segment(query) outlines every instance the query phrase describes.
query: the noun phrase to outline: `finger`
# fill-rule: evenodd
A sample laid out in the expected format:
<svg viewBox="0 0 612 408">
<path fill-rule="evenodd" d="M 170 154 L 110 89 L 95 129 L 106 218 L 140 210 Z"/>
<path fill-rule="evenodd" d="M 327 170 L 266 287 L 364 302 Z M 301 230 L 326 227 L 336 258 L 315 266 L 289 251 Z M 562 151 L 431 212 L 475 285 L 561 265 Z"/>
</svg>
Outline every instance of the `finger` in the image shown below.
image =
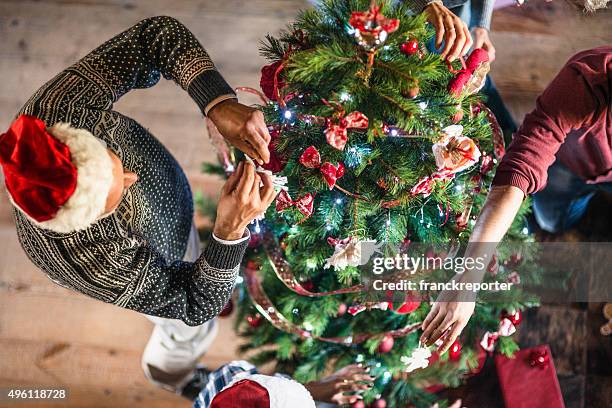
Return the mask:
<svg viewBox="0 0 612 408">
<path fill-rule="evenodd" d="M 465 56 L 473 45 L 473 38 L 470 32 L 468 27 L 464 23 L 464 32 L 466 36 L 466 41 L 460 55 Z"/>
<path fill-rule="evenodd" d="M 491 63 L 495 60 L 496 56 L 496 50 L 491 44 L 487 46 L 487 51 L 489 55 L 489 62 Z"/>
<path fill-rule="evenodd" d="M 436 49 L 438 49 L 441 47 L 445 32 L 445 30 L 442 17 L 440 16 L 436 16 L 435 23 L 434 25 L 436 30 Z"/>
<path fill-rule="evenodd" d="M 249 163 L 245 163 L 242 176 L 238 184 L 236 191 L 240 194 L 242 198 L 246 199 L 249 195 L 253 184 L 253 180 L 255 175 L 255 168 L 253 164 Z"/>
<path fill-rule="evenodd" d="M 273 185 L 272 181 L 272 177 L 266 173 L 261 173 L 261 180 L 263 185 L 259 192 L 260 200 L 263 206 L 267 209 L 276 196 L 276 192 Z"/>
<path fill-rule="evenodd" d="M 456 36 L 455 28 L 454 27 L 452 18 L 449 16 L 445 22 L 445 35 L 444 37 L 445 43 L 443 51 L 441 53 L 442 58 L 446 58 L 454 43 Z"/>
<path fill-rule="evenodd" d="M 444 319 L 437 328 L 432 334 L 433 335 L 429 338 L 431 343 L 435 343 L 448 329 L 453 323 L 455 321 L 456 321 L 454 317 L 451 313 L 448 313 Z"/>
<path fill-rule="evenodd" d="M 237 167 L 235 171 L 229 176 L 224 187 L 223 193 L 228 194 L 237 188 L 238 183 L 241 178 L 243 174 L 244 168 L 244 162 L 240 162 Z"/>
<path fill-rule="evenodd" d="M 452 327 L 451 331 L 449 333 L 445 338 L 444 342 L 442 344 L 438 349 L 440 354 L 442 354 L 447 351 L 450 347 L 455 341 L 465 326 L 465 323 L 458 321 L 456 321 Z"/>
<path fill-rule="evenodd" d="M 429 325 L 436 315 L 438 311 L 439 307 L 439 303 L 434 303 L 431 310 L 430 311 L 423 322 L 421 328 L 423 330 L 425 330 Z"/>
<path fill-rule="evenodd" d="M 255 172 L 252 185 L 249 194 L 252 198 L 252 199 L 259 198 L 255 196 L 257 195 L 255 194 L 259 194 L 259 191 L 261 183 L 261 173 Z"/>
<path fill-rule="evenodd" d="M 465 24 L 457 18 L 454 22 L 455 32 L 456 37 L 449 53 L 449 60 L 452 61 L 458 57 L 463 49 L 466 41 L 465 30 Z"/>
<path fill-rule="evenodd" d="M 268 143 L 260 133 L 260 129 L 255 125 L 249 125 L 247 128 L 247 142 L 255 149 L 256 155 L 252 158 L 257 160 L 261 164 L 269 162 L 269 155 Z"/>
<path fill-rule="evenodd" d="M 247 141 L 240 141 L 242 142 L 236 144 L 236 147 L 244 153 L 253 159 L 256 160 L 258 159 L 258 153 L 256 149 Z"/>
<path fill-rule="evenodd" d="M 268 145 L 271 141 L 272 140 L 268 128 L 265 123 L 262 122 L 262 124 L 258 126 L 258 132 L 262 137 L 266 143 Z"/>
<path fill-rule="evenodd" d="M 427 326 L 421 338 L 423 342 L 423 343 L 428 344 L 429 342 L 429 338 L 433 333 L 433 332 L 438 326 L 441 322 L 445 316 L 445 313 L 444 313 L 440 310 L 436 315 L 432 322 Z"/>
</svg>

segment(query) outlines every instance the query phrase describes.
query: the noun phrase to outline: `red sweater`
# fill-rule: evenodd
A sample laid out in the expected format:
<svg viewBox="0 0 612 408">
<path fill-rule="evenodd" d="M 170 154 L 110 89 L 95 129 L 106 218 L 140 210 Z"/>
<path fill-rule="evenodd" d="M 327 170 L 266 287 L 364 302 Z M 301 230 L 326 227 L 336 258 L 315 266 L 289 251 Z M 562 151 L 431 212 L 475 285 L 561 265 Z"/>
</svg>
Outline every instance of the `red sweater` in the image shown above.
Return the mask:
<svg viewBox="0 0 612 408">
<path fill-rule="evenodd" d="M 543 189 L 547 181 L 547 171 L 556 159 L 589 184 L 608 182 L 612 182 L 612 116 L 611 101 L 612 79 L 612 46 L 604 46 L 578 53 L 570 59 L 543 93 L 537 100 L 536 108 L 526 116 L 508 149 L 499 166 L 493 182 L 494 185 L 511 185 L 519 188 L 527 195 Z"/>
</svg>

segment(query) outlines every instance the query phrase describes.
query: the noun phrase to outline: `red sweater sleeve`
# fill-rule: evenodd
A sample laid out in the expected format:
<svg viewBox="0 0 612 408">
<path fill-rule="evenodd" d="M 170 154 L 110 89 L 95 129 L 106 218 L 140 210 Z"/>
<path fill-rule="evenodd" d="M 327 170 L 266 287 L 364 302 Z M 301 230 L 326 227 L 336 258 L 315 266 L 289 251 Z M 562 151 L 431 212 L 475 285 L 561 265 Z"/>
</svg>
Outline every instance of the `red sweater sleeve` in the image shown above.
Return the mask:
<svg viewBox="0 0 612 408">
<path fill-rule="evenodd" d="M 521 126 L 512 141 L 496 172 L 493 185 L 510 185 L 520 188 L 526 195 L 541 190 L 547 183 L 547 170 L 555 160 L 555 155 L 571 130 L 582 128 L 598 118 L 597 112 L 605 110 L 610 98 L 610 89 L 605 82 L 607 77 L 606 68 L 612 55 L 612 47 L 606 46 L 578 53 L 570 59 L 537 100 L 536 108 L 526 116 Z"/>
</svg>

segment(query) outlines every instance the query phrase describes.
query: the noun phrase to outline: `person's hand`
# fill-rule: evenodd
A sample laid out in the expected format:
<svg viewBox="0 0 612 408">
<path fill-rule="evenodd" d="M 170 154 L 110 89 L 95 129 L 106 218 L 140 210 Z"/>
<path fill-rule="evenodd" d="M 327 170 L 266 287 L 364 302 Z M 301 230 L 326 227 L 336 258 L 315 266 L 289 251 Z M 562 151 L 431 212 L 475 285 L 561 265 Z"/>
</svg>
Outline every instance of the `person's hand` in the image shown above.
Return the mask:
<svg viewBox="0 0 612 408">
<path fill-rule="evenodd" d="M 467 26 L 459 17 L 454 14 L 440 2 L 435 2 L 428 5 L 424 10 L 427 16 L 428 22 L 432 24 L 436 31 L 436 49 L 439 49 L 444 41 L 445 45 L 440 55 L 450 61 L 466 54 L 472 45 L 472 38 L 469 30 Z"/>
<path fill-rule="evenodd" d="M 228 179 L 222 190 L 221 197 L 218 204 L 217 215 L 213 232 L 218 238 L 226 240 L 236 240 L 242 237 L 248 224 L 254 219 L 265 212 L 276 196 L 270 175 L 256 172 L 254 166 L 249 163 L 241 162 L 236 170 Z"/>
<path fill-rule="evenodd" d="M 441 354 L 447 351 L 460 334 L 467 324 L 474 311 L 475 303 L 472 299 L 475 295 L 471 293 L 452 291 L 442 291 L 432 306 L 422 325 L 423 333 L 420 339 L 422 343 L 428 346 L 433 344 L 442 337 L 443 341 L 437 351 Z"/>
<path fill-rule="evenodd" d="M 331 375 L 320 380 L 305 384 L 305 386 L 312 396 L 317 401 L 333 403 L 340 405 L 352 404 L 363 398 L 359 393 L 372 388 L 373 384 L 374 378 L 367 373 L 368 370 L 359 365 L 349 365 L 339 370 Z"/>
<path fill-rule="evenodd" d="M 490 38 L 489 34 L 489 30 L 481 27 L 476 27 L 472 29 L 474 40 L 474 49 L 479 48 L 483 48 L 488 53 L 490 62 L 493 62 L 495 59 L 496 50 Z"/>
<path fill-rule="evenodd" d="M 270 142 L 271 138 L 264 120 L 264 116 L 262 112 L 258 110 L 239 103 L 235 100 L 231 99 L 220 103 L 212 108 L 207 114 L 219 131 L 228 142 L 261 164 L 269 162 L 270 156 L 268 146 Z"/>
</svg>

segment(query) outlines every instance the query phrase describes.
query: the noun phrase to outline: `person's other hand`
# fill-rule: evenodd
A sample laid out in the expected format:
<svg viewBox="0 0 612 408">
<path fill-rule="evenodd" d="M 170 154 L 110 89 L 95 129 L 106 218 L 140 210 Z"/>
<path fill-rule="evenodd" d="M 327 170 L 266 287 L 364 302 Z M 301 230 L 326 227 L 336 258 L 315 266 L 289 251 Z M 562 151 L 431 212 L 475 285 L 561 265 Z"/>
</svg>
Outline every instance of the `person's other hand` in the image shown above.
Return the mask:
<svg viewBox="0 0 612 408">
<path fill-rule="evenodd" d="M 249 163 L 241 162 L 236 170 L 228 179 L 223 187 L 217 210 L 217 216 L 213 232 L 218 238 L 226 240 L 236 240 L 242 238 L 246 227 L 254 219 L 265 212 L 276 196 L 270 175 L 263 173 L 257 173 L 253 165 Z"/>
<path fill-rule="evenodd" d="M 444 48 L 440 54 L 442 58 L 446 58 L 450 61 L 466 54 L 472 45 L 472 37 L 467 26 L 459 17 L 454 14 L 440 2 L 435 2 L 428 5 L 424 10 L 427 16 L 428 22 L 432 24 L 436 31 L 436 49 L 439 49 L 444 41 Z"/>
<path fill-rule="evenodd" d="M 422 343 L 428 346 L 433 344 L 442 337 L 443 341 L 437 351 L 441 354 L 446 352 L 461 333 L 467 324 L 474 311 L 475 306 L 475 302 L 470 299 L 474 296 L 472 293 L 466 294 L 465 291 L 460 292 L 454 291 L 442 291 L 432 306 L 430 311 L 423 322 L 422 327 L 423 333 L 420 339 Z"/>
<path fill-rule="evenodd" d="M 374 377 L 370 376 L 365 368 L 357 364 L 347 366 L 337 371 L 331 375 L 320 380 L 305 384 L 306 387 L 316 401 L 334 403 L 339 405 L 352 404 L 363 398 L 359 393 L 370 389 L 373 385 Z"/>
<path fill-rule="evenodd" d="M 496 50 L 490 38 L 489 34 L 489 30 L 481 27 L 476 27 L 472 29 L 474 37 L 474 49 L 478 48 L 482 48 L 488 52 L 490 62 L 493 62 L 495 59 Z"/>
<path fill-rule="evenodd" d="M 220 103 L 212 108 L 208 113 L 209 117 L 226 140 L 234 146 L 261 164 L 269 162 L 270 156 L 268 146 L 270 142 L 271 138 L 264 120 L 264 116 L 262 112 L 254 108 L 239 103 L 235 100 L 231 99 Z"/>
</svg>

